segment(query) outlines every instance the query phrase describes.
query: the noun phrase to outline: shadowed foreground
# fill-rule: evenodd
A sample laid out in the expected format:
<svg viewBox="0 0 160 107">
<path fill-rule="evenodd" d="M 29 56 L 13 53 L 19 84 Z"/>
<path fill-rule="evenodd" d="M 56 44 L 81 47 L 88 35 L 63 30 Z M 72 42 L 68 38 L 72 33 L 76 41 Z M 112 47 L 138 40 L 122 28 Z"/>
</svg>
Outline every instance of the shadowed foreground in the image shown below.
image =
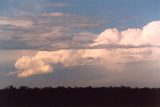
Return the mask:
<svg viewBox="0 0 160 107">
<path fill-rule="evenodd" d="M 99 107 L 103 106 L 108 107 L 122 107 L 126 106 L 131 107 L 138 107 L 136 106 L 145 107 L 156 107 L 160 106 L 160 89 L 152 88 L 153 89 L 148 88 L 144 88 L 138 89 L 140 88 L 120 87 L 110 87 L 104 88 L 106 87 L 96 88 L 87 87 L 85 88 L 68 88 L 60 87 L 54 88 L 50 87 L 42 88 L 30 88 L 22 86 L 23 87 L 16 88 L 12 86 L 11 86 L 4 89 L 0 90 L 0 107 L 11 106 L 22 106 L 20 107 L 32 106 L 36 107 L 43 106 L 47 107 L 48 106 L 59 106 L 63 107 L 65 106 L 76 107 L 74 106 L 82 107 L 86 106 L 91 107 Z"/>
</svg>

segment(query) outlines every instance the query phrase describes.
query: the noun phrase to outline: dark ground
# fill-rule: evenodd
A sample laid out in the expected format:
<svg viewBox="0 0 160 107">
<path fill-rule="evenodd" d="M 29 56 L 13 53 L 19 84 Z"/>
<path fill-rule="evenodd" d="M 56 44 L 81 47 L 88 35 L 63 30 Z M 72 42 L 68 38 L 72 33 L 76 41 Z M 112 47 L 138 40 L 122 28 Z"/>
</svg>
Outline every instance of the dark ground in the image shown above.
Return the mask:
<svg viewBox="0 0 160 107">
<path fill-rule="evenodd" d="M 60 87 L 54 88 L 50 87 L 42 88 L 30 88 L 22 86 L 23 87 L 16 88 L 12 86 L 11 86 L 4 89 L 0 90 L 0 107 L 9 107 L 7 106 L 14 107 L 43 107 L 73 107 L 160 107 L 160 88 L 140 88 L 120 87 L 108 87 L 94 88 L 90 87 L 82 88 L 68 88 Z"/>
</svg>

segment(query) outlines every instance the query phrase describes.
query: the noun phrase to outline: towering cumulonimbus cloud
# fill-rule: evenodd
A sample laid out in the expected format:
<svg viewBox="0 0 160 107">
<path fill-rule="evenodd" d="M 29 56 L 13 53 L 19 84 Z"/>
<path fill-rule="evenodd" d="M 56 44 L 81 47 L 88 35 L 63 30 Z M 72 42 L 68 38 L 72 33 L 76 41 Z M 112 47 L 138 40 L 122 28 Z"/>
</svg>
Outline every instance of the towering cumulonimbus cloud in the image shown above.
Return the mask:
<svg viewBox="0 0 160 107">
<path fill-rule="evenodd" d="M 137 46 L 147 45 L 154 46 L 160 46 L 160 21 L 155 21 L 151 22 L 145 26 L 141 29 L 137 28 L 130 28 L 126 30 L 122 31 L 119 31 L 119 30 L 115 28 L 111 29 L 107 29 L 98 36 L 94 41 L 94 43 L 90 44 L 90 48 L 91 47 L 102 45 L 123 45 L 128 46 L 126 45 Z"/>
</svg>

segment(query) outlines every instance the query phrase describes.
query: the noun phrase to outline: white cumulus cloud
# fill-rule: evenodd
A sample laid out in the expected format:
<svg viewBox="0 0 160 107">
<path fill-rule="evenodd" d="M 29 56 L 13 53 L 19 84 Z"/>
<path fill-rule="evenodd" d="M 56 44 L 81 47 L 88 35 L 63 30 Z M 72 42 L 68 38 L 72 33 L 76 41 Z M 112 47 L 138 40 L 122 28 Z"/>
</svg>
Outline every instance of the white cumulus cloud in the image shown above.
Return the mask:
<svg viewBox="0 0 160 107">
<path fill-rule="evenodd" d="M 136 46 L 147 45 L 156 46 L 160 46 L 160 21 L 154 21 L 149 23 L 141 29 L 137 28 L 130 28 L 126 30 L 122 31 L 119 31 L 119 30 L 115 28 L 111 29 L 107 29 L 98 36 L 94 41 L 95 42 L 89 45 L 92 47 L 102 45 L 127 45 L 125 46 L 129 45 Z"/>
</svg>

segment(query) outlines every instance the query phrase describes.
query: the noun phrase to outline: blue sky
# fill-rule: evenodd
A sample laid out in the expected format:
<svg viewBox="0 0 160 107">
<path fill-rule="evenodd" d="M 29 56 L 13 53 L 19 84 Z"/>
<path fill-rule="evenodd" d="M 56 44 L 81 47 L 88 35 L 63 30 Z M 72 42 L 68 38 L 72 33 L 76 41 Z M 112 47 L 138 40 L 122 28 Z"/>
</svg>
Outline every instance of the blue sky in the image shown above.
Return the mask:
<svg viewBox="0 0 160 107">
<path fill-rule="evenodd" d="M 86 86 L 90 85 L 95 86 L 108 86 L 112 85 L 115 86 L 126 85 L 144 87 L 142 86 L 158 87 L 160 86 L 159 71 L 160 57 L 159 59 L 160 51 L 160 11 L 160 0 L 1 0 L 0 3 L 0 79 L 0 88 L 10 85 L 21 86 L 19 85 L 37 86 L 41 86 L 41 87 L 50 85 L 53 86 L 63 85 L 68 86 Z"/>
<path fill-rule="evenodd" d="M 10 17 L 19 15 L 19 13 L 17 12 L 24 10 L 29 11 L 29 13 L 38 14 L 45 12 L 54 12 L 54 11 L 70 13 L 85 16 L 100 18 L 101 19 L 106 20 L 106 22 L 104 25 L 105 29 L 107 27 L 117 27 L 121 29 L 122 28 L 123 29 L 129 27 L 141 27 L 145 25 L 147 23 L 154 20 L 158 20 L 160 16 L 160 12 L 159 14 L 160 9 L 159 5 L 160 1 L 158 0 L 121 0 L 116 1 L 112 0 L 66 0 L 22 0 L 24 1 L 18 0 L 2 0 L 0 4 L 1 9 L 0 14 L 6 16 L 10 16 Z M 65 3 L 69 5 L 62 8 L 56 7 L 43 7 L 43 3 Z M 38 5 L 37 7 L 34 5 Z"/>
</svg>

